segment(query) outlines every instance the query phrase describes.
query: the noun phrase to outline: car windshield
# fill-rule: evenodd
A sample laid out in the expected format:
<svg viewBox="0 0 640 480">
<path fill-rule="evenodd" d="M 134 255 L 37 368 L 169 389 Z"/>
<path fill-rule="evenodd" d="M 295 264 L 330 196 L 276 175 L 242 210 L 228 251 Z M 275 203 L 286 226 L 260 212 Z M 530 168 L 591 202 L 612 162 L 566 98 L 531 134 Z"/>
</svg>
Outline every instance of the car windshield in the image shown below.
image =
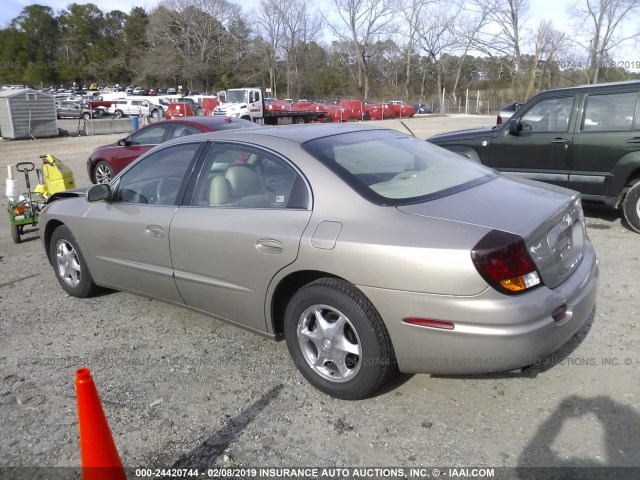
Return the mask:
<svg viewBox="0 0 640 480">
<path fill-rule="evenodd" d="M 496 172 L 434 145 L 391 130 L 370 130 L 361 132 L 352 132 L 318 139 L 304 143 L 303 148 L 333 171 L 361 195 L 374 203 L 382 205 L 398 205 L 423 202 L 448 195 L 496 178 Z"/>
<path fill-rule="evenodd" d="M 247 98 L 248 91 L 244 90 L 239 90 L 235 91 L 231 90 L 227 92 L 226 103 L 247 103 L 248 96 Z"/>
</svg>

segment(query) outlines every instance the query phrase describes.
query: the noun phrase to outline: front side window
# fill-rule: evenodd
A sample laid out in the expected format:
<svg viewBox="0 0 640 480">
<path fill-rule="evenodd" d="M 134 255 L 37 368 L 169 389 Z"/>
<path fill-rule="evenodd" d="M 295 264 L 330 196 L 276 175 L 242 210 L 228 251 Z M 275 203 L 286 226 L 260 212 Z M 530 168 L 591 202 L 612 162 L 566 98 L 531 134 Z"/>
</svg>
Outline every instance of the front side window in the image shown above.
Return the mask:
<svg viewBox="0 0 640 480">
<path fill-rule="evenodd" d="M 523 131 L 536 133 L 559 132 L 568 132 L 569 122 L 574 101 L 574 96 L 570 97 L 563 97 L 549 98 L 541 101 L 536 104 L 523 115 L 520 120 Z"/>
<path fill-rule="evenodd" d="M 494 171 L 434 145 L 391 130 L 367 130 L 321 138 L 304 143 L 303 148 L 333 171 L 339 177 L 365 198 L 376 204 L 385 205 L 399 205 L 423 202 L 448 195 L 496 178 L 497 174 Z"/>
<path fill-rule="evenodd" d="M 606 131 L 623 131 L 632 129 L 638 98 L 638 92 L 592 95 L 588 97 L 584 115 L 583 126 L 583 132 Z"/>
<path fill-rule="evenodd" d="M 281 158 L 269 152 L 245 145 L 231 144 L 216 144 L 210 151 L 204 163 L 194 191 L 192 206 L 217 206 L 251 208 L 308 208 L 309 196 L 305 182 L 292 166 Z"/>
<path fill-rule="evenodd" d="M 159 150 L 145 157 L 140 161 L 136 163 L 120 177 L 114 202 L 156 205 L 177 205 L 178 195 L 194 157 L 201 144 L 197 143 L 187 143 L 173 146 Z"/>
<path fill-rule="evenodd" d="M 135 133 L 130 136 L 129 141 L 131 145 L 156 145 L 162 142 L 164 136 L 169 126 L 164 124 L 162 124 L 149 127 L 150 128 L 145 128 Z"/>
</svg>

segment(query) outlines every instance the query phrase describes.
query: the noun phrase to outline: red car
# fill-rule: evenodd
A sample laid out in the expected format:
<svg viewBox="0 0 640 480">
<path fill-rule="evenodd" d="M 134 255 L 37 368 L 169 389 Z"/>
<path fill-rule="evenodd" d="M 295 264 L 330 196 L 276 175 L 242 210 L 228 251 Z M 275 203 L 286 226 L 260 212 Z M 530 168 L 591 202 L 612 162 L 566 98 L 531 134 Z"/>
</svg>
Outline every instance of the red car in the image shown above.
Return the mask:
<svg viewBox="0 0 640 480">
<path fill-rule="evenodd" d="M 255 123 L 242 119 L 226 117 L 194 116 L 190 117 L 177 118 L 154 123 L 136 131 L 129 136 L 121 139 L 116 143 L 99 147 L 92 151 L 87 162 L 87 169 L 89 177 L 93 183 L 109 183 L 113 177 L 144 153 L 159 144 L 178 137 L 208 132 L 251 127 L 256 127 Z"/>
<path fill-rule="evenodd" d="M 192 109 L 190 104 L 186 102 L 171 102 L 168 107 L 165 116 L 166 119 L 180 118 L 196 115 Z"/>
<path fill-rule="evenodd" d="M 395 101 L 390 101 L 391 105 L 395 111 L 396 117 L 403 118 L 408 117 L 412 117 L 415 115 L 416 111 L 413 106 L 406 103 L 402 101 L 397 100 Z"/>
<path fill-rule="evenodd" d="M 389 103 L 383 103 L 365 102 L 364 105 L 365 110 L 370 120 L 376 120 L 391 119 L 396 117 L 395 111 Z"/>
</svg>

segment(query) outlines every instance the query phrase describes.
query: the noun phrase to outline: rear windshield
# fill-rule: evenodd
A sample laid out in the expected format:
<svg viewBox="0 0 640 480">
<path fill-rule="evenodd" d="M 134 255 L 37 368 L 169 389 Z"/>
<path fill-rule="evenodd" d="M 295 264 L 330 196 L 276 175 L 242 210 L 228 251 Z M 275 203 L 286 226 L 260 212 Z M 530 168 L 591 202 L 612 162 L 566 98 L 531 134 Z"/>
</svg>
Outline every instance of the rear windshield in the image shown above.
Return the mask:
<svg viewBox="0 0 640 480">
<path fill-rule="evenodd" d="M 458 192 L 495 178 L 497 174 L 492 170 L 427 142 L 390 130 L 369 130 L 325 137 L 307 142 L 303 145 L 304 149 L 333 171 L 362 196 L 374 203 L 384 205 L 399 205 L 423 202 Z"/>
</svg>

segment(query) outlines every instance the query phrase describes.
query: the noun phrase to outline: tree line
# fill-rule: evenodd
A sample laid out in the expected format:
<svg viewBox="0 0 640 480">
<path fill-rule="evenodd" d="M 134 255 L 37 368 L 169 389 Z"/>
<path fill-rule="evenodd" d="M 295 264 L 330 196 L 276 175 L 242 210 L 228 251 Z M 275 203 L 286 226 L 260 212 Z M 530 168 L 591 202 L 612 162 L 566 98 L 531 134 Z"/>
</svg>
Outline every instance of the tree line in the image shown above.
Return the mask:
<svg viewBox="0 0 640 480">
<path fill-rule="evenodd" d="M 164 0 L 150 11 L 135 6 L 127 13 L 117 10 L 102 12 L 96 5 L 72 3 L 58 13 L 48 6 L 28 5 L 0 34 L 0 83 L 19 83 L 45 87 L 73 83 L 133 84 L 154 87 L 181 85 L 201 91 L 213 91 L 242 86 L 256 85 L 270 88 L 273 96 L 284 98 L 346 98 L 422 100 L 441 97 L 458 104 L 467 91 L 479 91 L 496 106 L 501 102 L 526 99 L 538 91 L 560 86 L 640 78 L 640 58 L 621 58 L 621 47 L 632 44 L 640 35 L 639 23 L 626 21 L 637 14 L 640 0 L 577 0 L 570 15 L 575 23 L 559 30 L 547 19 L 535 25 L 531 22 L 529 0 L 332 0 L 324 12 L 315 0 L 260 0 L 257 9 L 245 9 L 226 0 Z"/>
</svg>

